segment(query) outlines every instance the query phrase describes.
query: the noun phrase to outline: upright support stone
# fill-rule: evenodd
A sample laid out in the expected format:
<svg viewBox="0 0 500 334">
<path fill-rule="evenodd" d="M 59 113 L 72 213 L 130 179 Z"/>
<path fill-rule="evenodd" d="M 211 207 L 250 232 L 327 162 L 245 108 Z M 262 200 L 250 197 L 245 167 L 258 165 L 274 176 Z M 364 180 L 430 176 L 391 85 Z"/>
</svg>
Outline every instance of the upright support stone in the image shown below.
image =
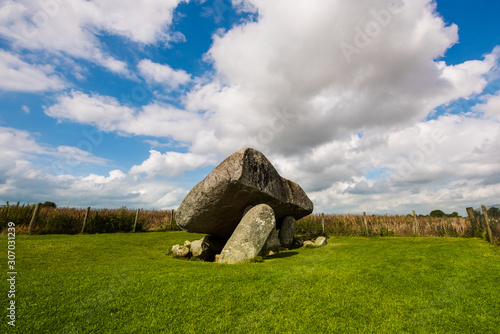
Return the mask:
<svg viewBox="0 0 500 334">
<path fill-rule="evenodd" d="M 283 219 L 283 221 L 278 236 L 279 239 L 282 247 L 287 248 L 291 248 L 293 241 L 294 234 L 295 228 L 295 220 L 292 216 L 288 216 Z"/>
<path fill-rule="evenodd" d="M 224 247 L 222 251 L 218 262 L 232 264 L 241 262 L 252 259 L 260 253 L 270 234 L 276 226 L 276 222 L 273 209 L 269 205 L 263 204 L 259 204 L 248 211 L 236 228 Z"/>
<path fill-rule="evenodd" d="M 264 256 L 268 254 L 272 251 L 272 252 L 276 252 L 280 251 L 281 243 L 278 237 L 278 233 L 275 227 L 274 227 L 269 235 L 269 236 L 264 245 L 262 248 L 261 252 L 258 254 Z"/>
</svg>

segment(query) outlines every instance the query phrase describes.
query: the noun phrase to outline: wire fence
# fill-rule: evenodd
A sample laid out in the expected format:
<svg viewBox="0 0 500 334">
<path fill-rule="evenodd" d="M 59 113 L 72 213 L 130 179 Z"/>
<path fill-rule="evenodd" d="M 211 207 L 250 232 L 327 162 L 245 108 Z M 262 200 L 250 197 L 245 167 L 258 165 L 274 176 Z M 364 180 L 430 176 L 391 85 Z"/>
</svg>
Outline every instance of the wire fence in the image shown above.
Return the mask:
<svg viewBox="0 0 500 334">
<path fill-rule="evenodd" d="M 493 207 L 487 209 L 483 206 L 482 211 L 467 208 L 469 217 L 452 217 L 448 216 L 438 217 L 411 215 L 381 215 L 351 214 L 337 215 L 313 214 L 296 221 L 295 234 L 308 239 L 323 235 L 328 237 L 333 236 L 427 236 L 476 237 L 483 238 L 493 243 L 500 244 L 500 209 Z M 15 222 L 17 234 L 57 234 L 102 233 L 147 231 L 180 231 L 176 223 L 174 210 L 140 210 L 123 207 L 119 209 L 63 208 L 58 208 L 52 203 L 36 204 L 32 205 L 19 203 L 12 205 L 8 203 L 0 208 L 0 230 L 4 235 L 8 222 Z"/>
<path fill-rule="evenodd" d="M 17 234 L 48 234 L 107 233 L 141 231 L 157 231 L 180 230 L 175 221 L 175 212 L 171 210 L 140 210 L 123 207 L 118 209 L 59 208 L 39 205 L 38 213 L 36 209 L 37 205 L 21 204 L 12 205 L 8 204 L 0 207 L 0 230 L 4 232 L 9 222 L 14 222 Z"/>
<path fill-rule="evenodd" d="M 475 209 L 473 220 L 469 217 L 441 217 L 406 215 L 375 215 L 357 214 L 335 215 L 314 214 L 303 218 L 296 222 L 296 235 L 309 239 L 322 235 L 329 237 L 334 236 L 429 236 L 441 237 L 445 236 L 456 237 L 476 237 L 483 238 L 493 243 L 500 244 L 500 217 L 496 210 L 487 210 L 492 214 L 486 215 Z"/>
</svg>

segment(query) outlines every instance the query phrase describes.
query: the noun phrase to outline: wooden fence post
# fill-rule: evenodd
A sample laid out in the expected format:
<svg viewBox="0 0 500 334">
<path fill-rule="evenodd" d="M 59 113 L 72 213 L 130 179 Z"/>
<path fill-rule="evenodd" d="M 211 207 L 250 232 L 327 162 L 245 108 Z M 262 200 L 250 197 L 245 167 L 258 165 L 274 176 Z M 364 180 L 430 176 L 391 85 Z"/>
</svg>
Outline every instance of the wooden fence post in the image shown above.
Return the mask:
<svg viewBox="0 0 500 334">
<path fill-rule="evenodd" d="M 420 236 L 420 232 L 418 224 L 417 216 L 416 215 L 415 210 L 411 210 L 413 211 L 413 215 L 415 224 L 414 228 L 415 234 L 418 234 L 416 235 Z"/>
<path fill-rule="evenodd" d="M 322 213 L 321 223 L 322 225 L 322 233 L 325 234 L 325 224 L 324 217 L 324 213 Z"/>
<path fill-rule="evenodd" d="M 87 207 L 86 213 L 84 219 L 81 231 L 81 234 L 85 233 L 84 232 L 85 227 L 87 222 L 87 218 L 88 219 L 91 207 L 89 207 L 91 206 Z"/>
<path fill-rule="evenodd" d="M 367 236 L 369 236 L 368 224 L 367 223 L 366 212 L 363 212 L 363 218 L 366 231 Z"/>
<path fill-rule="evenodd" d="M 490 241 L 490 243 L 494 243 L 492 232 L 490 226 L 488 214 L 486 209 L 485 205 L 481 205 L 481 206 L 485 220 L 485 222 L 488 234 Z"/>
<path fill-rule="evenodd" d="M 466 209 L 472 228 L 472 235 L 475 236 L 476 234 L 476 230 L 480 229 L 479 228 L 479 224 L 476 219 L 474 213 L 474 211 L 472 207 L 467 207 Z"/>
<path fill-rule="evenodd" d="M 31 231 L 36 222 L 37 219 L 39 214 L 39 211 L 41 203 L 37 203 L 35 207 L 33 215 L 29 225 L 29 228 L 28 233 L 31 234 Z"/>
<path fill-rule="evenodd" d="M 136 213 L 135 220 L 133 228 L 133 232 L 135 233 L 136 229 L 136 227 L 138 219 L 140 209 L 137 209 Z"/>
<path fill-rule="evenodd" d="M 170 230 L 172 230 L 173 226 L 174 213 L 174 209 L 171 210 L 170 223 Z"/>
</svg>

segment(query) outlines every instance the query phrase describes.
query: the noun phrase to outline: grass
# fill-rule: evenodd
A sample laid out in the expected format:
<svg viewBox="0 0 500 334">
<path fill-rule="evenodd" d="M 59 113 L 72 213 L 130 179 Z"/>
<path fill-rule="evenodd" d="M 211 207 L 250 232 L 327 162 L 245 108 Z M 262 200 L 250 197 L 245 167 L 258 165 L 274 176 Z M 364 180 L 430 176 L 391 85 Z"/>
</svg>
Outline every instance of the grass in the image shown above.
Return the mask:
<svg viewBox="0 0 500 334">
<path fill-rule="evenodd" d="M 280 253 L 267 258 L 263 262 L 228 265 L 176 259 L 166 254 L 171 245 L 202 237 L 184 232 L 156 232 L 83 235 L 48 235 L 16 236 L 17 271 L 16 296 L 17 313 L 16 328 L 19 333 L 316 333 L 498 333 L 500 326 L 500 284 L 500 249 L 476 238 L 415 238 L 407 237 L 385 238 L 335 237 L 328 240 L 328 245 L 321 248 L 304 248 Z M 6 293 L 2 292 L 0 302 L 5 314 L 8 301 Z M 4 314 L 0 332 L 11 332 Z M 7 237 L 1 237 L 1 249 L 7 250 Z M 7 282 L 2 279 L 1 290 L 7 292 Z M 7 273 L 5 258 L 1 267 Z"/>
</svg>

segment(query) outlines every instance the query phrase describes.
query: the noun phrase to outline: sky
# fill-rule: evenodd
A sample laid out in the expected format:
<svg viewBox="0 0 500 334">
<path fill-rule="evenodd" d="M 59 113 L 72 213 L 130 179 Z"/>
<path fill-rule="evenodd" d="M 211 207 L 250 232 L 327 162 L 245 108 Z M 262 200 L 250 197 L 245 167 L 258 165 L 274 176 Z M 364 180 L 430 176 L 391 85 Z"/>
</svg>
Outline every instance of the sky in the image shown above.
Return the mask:
<svg viewBox="0 0 500 334">
<path fill-rule="evenodd" d="M 465 207 L 500 204 L 500 24 L 498 20 L 500 2 L 485 0 L 294 0 L 119 0 L 2 0 L 0 4 L 0 203 L 52 201 L 64 207 L 176 209 L 188 191 L 231 153 L 250 146 L 264 153 L 282 176 L 298 183 L 313 201 L 316 213 L 347 213 L 400 214 L 427 214 L 434 209 L 465 214 Z"/>
</svg>

